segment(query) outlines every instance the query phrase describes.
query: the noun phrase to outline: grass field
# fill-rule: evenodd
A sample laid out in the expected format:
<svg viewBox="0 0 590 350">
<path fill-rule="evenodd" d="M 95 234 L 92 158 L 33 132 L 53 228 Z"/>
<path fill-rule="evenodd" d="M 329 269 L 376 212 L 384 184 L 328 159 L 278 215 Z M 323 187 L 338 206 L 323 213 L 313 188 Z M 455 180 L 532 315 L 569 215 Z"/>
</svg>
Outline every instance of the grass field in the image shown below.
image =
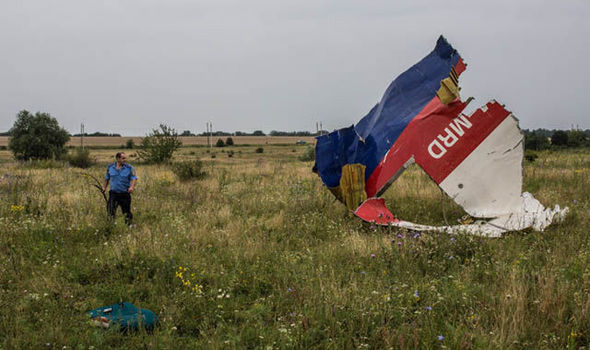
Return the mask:
<svg viewBox="0 0 590 350">
<path fill-rule="evenodd" d="M 0 151 L 0 304 L 0 348 L 102 349 L 107 348 L 241 348 L 279 349 L 283 348 L 458 349 L 555 349 L 588 347 L 590 333 L 590 151 L 542 152 L 534 163 L 525 163 L 524 188 L 546 205 L 570 206 L 571 212 L 563 223 L 551 225 L 545 232 L 510 233 L 500 239 L 421 233 L 373 226 L 359 221 L 331 196 L 311 169 L 312 163 L 297 160 L 307 146 L 264 146 L 264 153 L 255 153 L 256 146 L 214 149 L 215 157 L 205 148 L 181 148 L 177 159 L 204 159 L 207 176 L 201 180 L 180 182 L 167 166 L 140 164 L 129 150 L 130 158 L 139 175 L 138 189 L 133 196 L 134 228 L 125 227 L 119 212 L 115 225 L 107 221 L 103 198 L 76 169 L 54 162 L 20 164 L 11 160 L 9 151 Z M 412 167 L 385 193 L 389 208 L 403 219 L 429 224 L 444 224 L 440 191 L 418 167 Z M 162 322 L 154 332 L 125 333 L 91 327 L 86 311 L 123 300 L 154 311 Z M 99 164 L 86 171 L 100 178 L 114 150 L 91 150 Z M 448 221 L 458 222 L 466 214 L 447 198 L 444 202 Z"/>
</svg>

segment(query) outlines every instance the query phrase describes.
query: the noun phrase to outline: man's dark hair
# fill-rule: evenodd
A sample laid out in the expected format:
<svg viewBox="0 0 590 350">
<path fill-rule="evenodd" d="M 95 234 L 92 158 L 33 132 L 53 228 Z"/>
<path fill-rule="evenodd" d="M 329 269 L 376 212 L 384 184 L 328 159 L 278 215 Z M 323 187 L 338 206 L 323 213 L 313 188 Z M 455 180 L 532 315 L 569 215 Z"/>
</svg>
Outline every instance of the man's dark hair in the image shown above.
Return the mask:
<svg viewBox="0 0 590 350">
<path fill-rule="evenodd" d="M 116 154 L 116 159 L 120 159 L 122 154 L 126 153 L 124 152 L 119 152 L 117 153 Z"/>
</svg>

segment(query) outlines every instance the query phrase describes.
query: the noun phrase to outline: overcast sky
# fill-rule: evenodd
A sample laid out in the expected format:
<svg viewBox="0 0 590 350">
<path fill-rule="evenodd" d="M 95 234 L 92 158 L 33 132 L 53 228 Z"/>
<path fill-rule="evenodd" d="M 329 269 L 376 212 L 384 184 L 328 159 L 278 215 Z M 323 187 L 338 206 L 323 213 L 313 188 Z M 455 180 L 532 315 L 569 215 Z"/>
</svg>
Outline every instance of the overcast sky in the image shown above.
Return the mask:
<svg viewBox="0 0 590 350">
<path fill-rule="evenodd" d="M 540 1 L 482 1 L 306 0 L 290 1 L 268 0 L 158 0 L 3 0 L 0 4 L 0 131 L 9 130 L 19 110 L 50 112 L 70 132 L 79 132 L 80 123 L 85 122 L 87 132 L 101 131 L 141 136 L 162 122 L 179 130 L 204 131 L 206 121 L 212 121 L 215 130 L 236 131 L 306 130 L 315 131 L 317 121 L 322 121 L 325 129 L 331 130 L 355 123 L 376 103 L 392 80 L 431 51 L 442 33 L 468 63 L 468 69 L 461 77 L 462 97 L 475 96 L 472 109 L 493 98 L 505 104 L 519 119 L 523 128 L 569 128 L 575 126 L 590 128 L 588 107 L 590 78 L 590 0 Z"/>
</svg>

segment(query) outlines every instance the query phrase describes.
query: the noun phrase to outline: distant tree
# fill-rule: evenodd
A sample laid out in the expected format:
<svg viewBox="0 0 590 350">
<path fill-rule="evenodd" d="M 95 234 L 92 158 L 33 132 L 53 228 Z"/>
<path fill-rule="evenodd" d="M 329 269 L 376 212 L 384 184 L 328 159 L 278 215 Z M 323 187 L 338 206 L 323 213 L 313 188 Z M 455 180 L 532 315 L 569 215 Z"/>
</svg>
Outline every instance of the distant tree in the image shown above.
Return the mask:
<svg viewBox="0 0 590 350">
<path fill-rule="evenodd" d="M 135 146 L 134 140 L 132 139 L 128 139 L 126 142 L 125 148 L 129 149 L 133 149 Z"/>
<path fill-rule="evenodd" d="M 312 134 L 308 131 L 287 131 L 289 132 L 283 131 L 279 131 L 273 130 L 270 132 L 270 136 L 312 136 Z"/>
<path fill-rule="evenodd" d="M 232 146 L 234 145 L 234 141 L 233 141 L 232 137 L 228 137 L 225 142 L 226 145 L 228 146 Z"/>
<path fill-rule="evenodd" d="M 179 135 L 182 136 L 194 136 L 196 135 L 189 130 L 185 130 Z"/>
<path fill-rule="evenodd" d="M 556 130 L 553 134 L 551 138 L 551 144 L 557 146 L 567 146 L 568 142 L 568 134 L 566 131 L 560 130 Z"/>
<path fill-rule="evenodd" d="M 584 132 L 580 130 L 571 130 L 569 133 L 567 143 L 568 147 L 578 147 L 585 146 L 588 138 Z"/>
<path fill-rule="evenodd" d="M 151 163 L 161 163 L 170 161 L 172 159 L 173 153 L 181 147 L 182 143 L 178 138 L 177 132 L 172 128 L 164 124 L 160 124 L 159 129 L 153 129 L 152 132 L 147 135 L 143 139 L 140 148 L 137 153 L 141 159 Z"/>
<path fill-rule="evenodd" d="M 85 137 L 121 137 L 121 134 L 115 133 L 114 133 L 95 132 L 90 134 L 86 133 L 82 134 L 78 133 L 71 136 L 73 136 L 78 137 L 83 135 Z"/>
<path fill-rule="evenodd" d="M 9 143 L 9 147 L 12 151 L 16 159 L 24 160 L 35 159 L 61 158 L 66 152 L 65 145 L 70 139 L 69 133 L 59 125 L 56 119 L 50 116 L 50 114 L 38 112 L 34 115 L 24 110 L 18 113 L 17 118 L 13 126 L 10 130 L 11 138 Z"/>
<path fill-rule="evenodd" d="M 549 148 L 549 143 L 548 138 L 542 135 L 537 134 L 534 130 L 533 132 L 532 132 L 525 136 L 525 149 L 530 150 L 541 150 Z"/>
<path fill-rule="evenodd" d="M 263 131 L 259 130 L 257 130 L 253 132 L 252 135 L 253 136 L 266 136 L 266 135 Z"/>
<path fill-rule="evenodd" d="M 67 159 L 70 165 L 80 168 L 87 168 L 95 164 L 96 160 L 90 157 L 90 153 L 88 149 L 77 148 L 68 155 Z"/>
<path fill-rule="evenodd" d="M 222 139 L 218 139 L 216 143 L 216 147 L 224 147 L 225 145 L 224 141 Z"/>
</svg>

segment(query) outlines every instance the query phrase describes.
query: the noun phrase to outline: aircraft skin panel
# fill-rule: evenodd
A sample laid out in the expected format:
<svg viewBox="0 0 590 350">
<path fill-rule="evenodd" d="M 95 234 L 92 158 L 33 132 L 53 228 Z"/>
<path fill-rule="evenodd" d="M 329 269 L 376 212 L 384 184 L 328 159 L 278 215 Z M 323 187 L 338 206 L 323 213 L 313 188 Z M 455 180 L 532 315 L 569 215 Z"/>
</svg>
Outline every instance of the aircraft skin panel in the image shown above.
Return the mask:
<svg viewBox="0 0 590 350">
<path fill-rule="evenodd" d="M 491 218 L 518 212 L 521 206 L 523 143 L 523 136 L 519 130 L 517 122 L 512 115 L 505 119 L 438 185 L 471 216 L 482 218 Z"/>
<path fill-rule="evenodd" d="M 435 49 L 420 61 L 396 78 L 389 86 L 380 101 L 356 125 L 331 132 L 331 133 L 317 137 L 316 150 L 316 161 L 315 168 L 325 184 L 331 188 L 339 186 L 342 167 L 346 164 L 361 164 L 366 167 L 365 180 L 369 178 L 385 155 L 395 143 L 411 122 L 431 104 L 433 100 L 439 101 L 437 94 L 441 88 L 441 81 L 451 77 L 456 80 L 465 69 L 465 65 L 457 51 L 442 36 L 438 39 Z"/>
<path fill-rule="evenodd" d="M 503 232 L 531 227 L 541 231 L 554 220 L 560 220 L 566 215 L 568 208 L 547 209 L 530 194 L 522 192 L 522 161 L 524 153 L 524 137 L 519 128 L 517 119 L 499 103 L 492 100 L 469 116 L 462 113 L 471 99 L 463 102 L 460 96 L 459 77 L 466 67 L 458 52 L 441 36 L 432 52 L 399 76 L 390 84 L 380 101 L 357 124 L 317 137 L 315 170 L 337 199 L 343 201 L 354 214 L 366 221 L 384 225 L 452 233 L 465 232 L 498 238 Z M 436 226 L 419 225 L 398 219 L 386 208 L 384 199 L 378 198 L 396 180 L 411 163 L 415 163 L 423 169 L 444 192 L 473 217 L 493 220 L 477 220 L 474 225 Z M 357 169 L 345 174 L 343 183 L 343 169 Z M 364 168 L 364 185 L 362 172 Z"/>
</svg>

